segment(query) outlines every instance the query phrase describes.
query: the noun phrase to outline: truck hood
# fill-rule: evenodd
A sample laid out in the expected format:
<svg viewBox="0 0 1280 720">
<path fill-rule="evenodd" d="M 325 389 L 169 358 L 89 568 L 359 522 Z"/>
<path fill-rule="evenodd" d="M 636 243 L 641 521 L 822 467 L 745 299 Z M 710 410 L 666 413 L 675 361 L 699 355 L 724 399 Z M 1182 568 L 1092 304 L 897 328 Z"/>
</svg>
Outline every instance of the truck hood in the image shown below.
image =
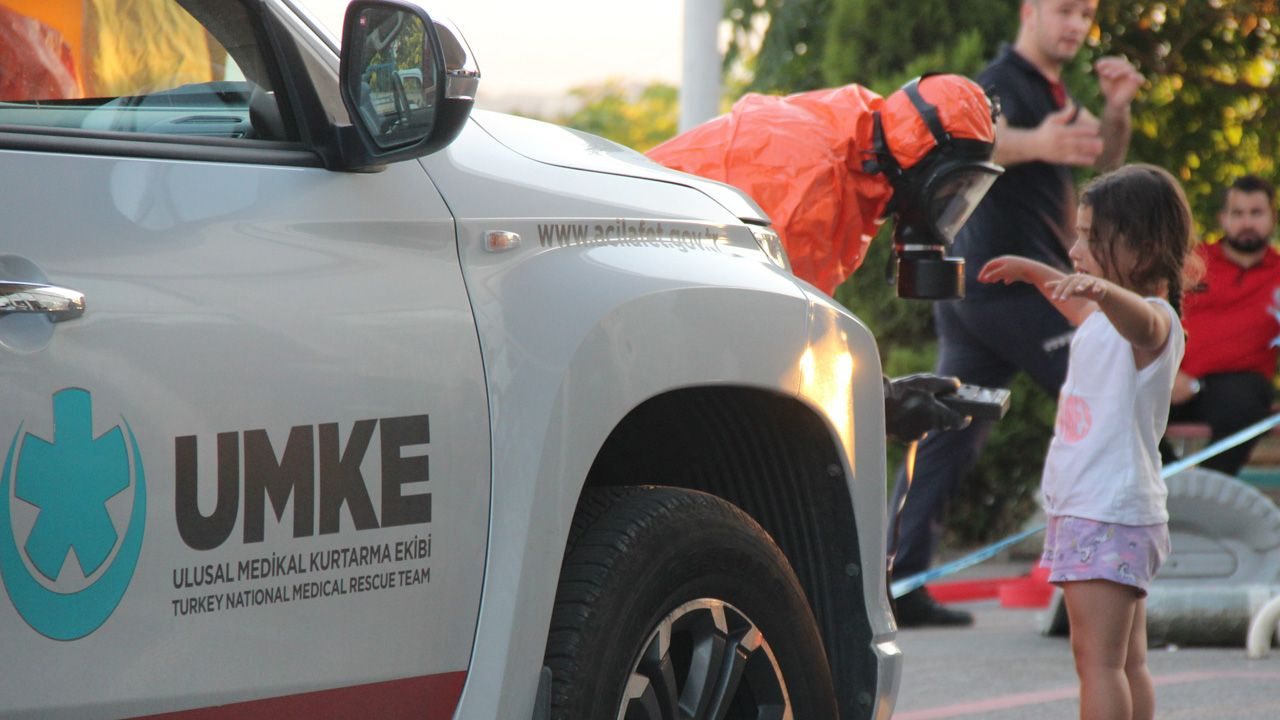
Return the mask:
<svg viewBox="0 0 1280 720">
<path fill-rule="evenodd" d="M 745 223 L 768 225 L 770 220 L 760 207 L 745 193 L 729 185 L 669 169 L 626 147 L 603 138 L 573 129 L 511 115 L 477 109 L 472 111 L 471 118 L 496 140 L 513 151 L 537 162 L 574 169 L 640 178 L 683 185 L 700 191 L 719 203 Z"/>
</svg>

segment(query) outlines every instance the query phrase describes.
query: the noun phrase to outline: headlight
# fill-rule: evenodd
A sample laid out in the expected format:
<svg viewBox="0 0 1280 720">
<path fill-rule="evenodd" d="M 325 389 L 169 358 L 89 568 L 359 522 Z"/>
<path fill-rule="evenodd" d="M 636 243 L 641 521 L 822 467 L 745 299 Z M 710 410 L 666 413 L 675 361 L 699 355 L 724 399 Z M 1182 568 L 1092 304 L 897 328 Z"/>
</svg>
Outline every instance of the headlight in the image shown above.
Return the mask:
<svg viewBox="0 0 1280 720">
<path fill-rule="evenodd" d="M 784 270 L 791 271 L 791 266 L 784 247 L 779 235 L 770 227 L 754 225 L 749 225 L 751 230 L 760 248 L 773 263 Z"/>
</svg>

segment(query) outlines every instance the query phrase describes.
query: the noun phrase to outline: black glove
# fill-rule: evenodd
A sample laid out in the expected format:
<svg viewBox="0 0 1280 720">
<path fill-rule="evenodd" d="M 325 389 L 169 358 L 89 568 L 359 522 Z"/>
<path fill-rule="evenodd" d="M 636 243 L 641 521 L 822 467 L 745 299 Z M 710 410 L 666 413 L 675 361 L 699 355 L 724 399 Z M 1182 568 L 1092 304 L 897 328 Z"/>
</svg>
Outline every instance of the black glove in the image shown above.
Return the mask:
<svg viewBox="0 0 1280 720">
<path fill-rule="evenodd" d="M 888 435 L 903 442 L 917 441 L 929 432 L 964 428 L 969 424 L 970 418 L 948 407 L 936 399 L 936 394 L 954 392 L 961 384 L 957 378 L 921 373 L 891 379 L 884 376 L 886 431 Z"/>
</svg>

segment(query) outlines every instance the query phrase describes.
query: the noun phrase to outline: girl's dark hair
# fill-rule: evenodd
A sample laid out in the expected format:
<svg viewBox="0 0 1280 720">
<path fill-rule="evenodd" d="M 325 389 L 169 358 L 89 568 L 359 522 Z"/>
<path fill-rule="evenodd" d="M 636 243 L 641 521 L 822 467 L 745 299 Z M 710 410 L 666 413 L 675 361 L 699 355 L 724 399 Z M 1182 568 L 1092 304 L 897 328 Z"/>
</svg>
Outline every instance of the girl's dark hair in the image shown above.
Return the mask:
<svg viewBox="0 0 1280 720">
<path fill-rule="evenodd" d="M 1090 250 L 1110 276 L 1121 278 L 1124 285 L 1143 295 L 1155 295 L 1166 282 L 1169 301 L 1179 313 L 1184 278 L 1188 280 L 1189 260 L 1195 240 L 1191 211 L 1183 189 L 1174 177 L 1164 169 L 1148 164 L 1130 164 L 1098 177 L 1087 184 L 1081 193 L 1080 204 L 1092 209 L 1092 221 L 1088 242 Z M 1122 252 L 1134 260 L 1127 273 L 1121 273 L 1119 259 Z"/>
</svg>

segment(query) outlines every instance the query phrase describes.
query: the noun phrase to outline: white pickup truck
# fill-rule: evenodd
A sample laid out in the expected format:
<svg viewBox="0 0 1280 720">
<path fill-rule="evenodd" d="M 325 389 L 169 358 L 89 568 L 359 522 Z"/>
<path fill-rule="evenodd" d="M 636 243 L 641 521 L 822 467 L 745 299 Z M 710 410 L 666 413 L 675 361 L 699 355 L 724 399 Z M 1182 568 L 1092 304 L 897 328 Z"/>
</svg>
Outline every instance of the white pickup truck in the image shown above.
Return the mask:
<svg viewBox="0 0 1280 720">
<path fill-rule="evenodd" d="M 80 16 L 69 4 L 15 0 L 1 8 L 0 113 L 0 581 L 0 718 L 456 718 L 460 719 L 889 718 L 901 668 L 885 587 L 885 429 L 881 370 L 872 333 L 830 299 L 793 277 L 766 216 L 736 189 L 669 171 L 596 136 L 472 108 L 480 74 L 461 35 L 449 23 L 405 2 L 353 2 L 341 28 L 303 0 L 136 0 L 95 3 Z"/>
</svg>

